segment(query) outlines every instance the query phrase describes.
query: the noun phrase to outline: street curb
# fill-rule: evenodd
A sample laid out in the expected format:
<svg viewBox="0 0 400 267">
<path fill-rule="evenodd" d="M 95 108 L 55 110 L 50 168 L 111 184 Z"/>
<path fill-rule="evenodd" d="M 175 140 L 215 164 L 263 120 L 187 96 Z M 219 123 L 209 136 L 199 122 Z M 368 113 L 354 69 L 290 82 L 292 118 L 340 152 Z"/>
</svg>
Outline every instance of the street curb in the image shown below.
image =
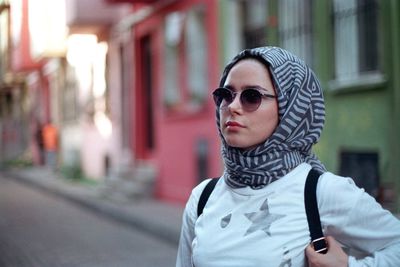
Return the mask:
<svg viewBox="0 0 400 267">
<path fill-rule="evenodd" d="M 62 198 L 70 202 L 78 205 L 84 208 L 109 219 L 113 220 L 135 229 L 144 231 L 171 244 L 177 246 L 179 242 L 179 238 L 180 232 L 170 227 L 166 227 L 165 225 L 158 223 L 154 220 L 149 220 L 138 214 L 131 213 L 127 213 L 113 205 L 103 200 L 95 198 L 91 199 L 87 197 L 72 193 L 65 190 L 48 185 L 44 183 L 39 183 L 32 180 L 12 171 L 4 170 L 3 173 L 6 177 L 14 178 L 18 181 L 45 192 Z"/>
</svg>

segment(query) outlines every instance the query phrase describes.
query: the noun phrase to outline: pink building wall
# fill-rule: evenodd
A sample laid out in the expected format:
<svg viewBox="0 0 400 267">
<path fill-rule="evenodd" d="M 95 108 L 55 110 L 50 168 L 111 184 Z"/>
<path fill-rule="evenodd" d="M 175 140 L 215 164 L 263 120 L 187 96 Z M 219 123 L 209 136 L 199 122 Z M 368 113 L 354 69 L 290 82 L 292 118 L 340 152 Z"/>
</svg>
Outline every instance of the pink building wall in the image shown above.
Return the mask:
<svg viewBox="0 0 400 267">
<path fill-rule="evenodd" d="M 203 178 L 212 177 L 220 175 L 222 168 L 220 157 L 219 140 L 215 122 L 215 109 L 210 96 L 213 88 L 217 86 L 220 72 L 219 66 L 217 2 L 210 0 L 192 0 L 190 1 L 178 1 L 174 4 L 134 26 L 133 32 L 135 47 L 135 75 L 134 87 L 136 98 L 135 107 L 132 113 L 138 115 L 143 101 L 140 91 L 143 84 L 140 80 L 142 68 L 140 69 L 141 64 L 140 57 L 144 54 L 140 49 L 140 39 L 147 35 L 151 36 L 153 83 L 154 93 L 152 98 L 154 118 L 155 149 L 149 153 L 140 150 L 140 146 L 146 138 L 135 133 L 134 154 L 136 158 L 153 161 L 157 167 L 157 174 L 155 186 L 156 197 L 174 202 L 185 203 L 193 187 Z M 207 99 L 204 105 L 198 110 L 194 112 L 168 112 L 162 103 L 163 91 L 163 68 L 164 50 L 163 25 L 165 15 L 174 11 L 187 9 L 199 3 L 204 4 L 206 12 L 205 25 L 207 33 L 207 74 L 208 78 L 207 93 Z M 204 177 L 198 177 L 198 142 L 205 142 L 207 147 L 206 163 L 208 169 Z M 139 114 L 134 122 L 136 129 L 141 127 L 140 119 L 144 118 Z M 183 84 L 186 77 L 181 76 L 179 84 Z"/>
</svg>

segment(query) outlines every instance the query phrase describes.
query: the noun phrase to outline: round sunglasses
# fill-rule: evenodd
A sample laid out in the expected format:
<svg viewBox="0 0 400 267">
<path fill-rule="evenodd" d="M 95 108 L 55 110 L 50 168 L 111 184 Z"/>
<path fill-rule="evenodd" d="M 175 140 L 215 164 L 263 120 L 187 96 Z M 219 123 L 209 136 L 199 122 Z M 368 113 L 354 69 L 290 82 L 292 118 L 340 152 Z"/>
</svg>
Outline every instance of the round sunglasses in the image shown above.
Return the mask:
<svg viewBox="0 0 400 267">
<path fill-rule="evenodd" d="M 240 102 L 244 110 L 250 112 L 254 111 L 258 109 L 262 101 L 262 97 L 269 98 L 276 98 L 276 96 L 271 94 L 261 92 L 259 88 L 247 88 L 240 93 Z M 215 90 L 212 94 L 215 103 L 218 108 L 225 107 L 232 103 L 238 93 L 231 90 L 227 88 L 221 87 Z"/>
</svg>

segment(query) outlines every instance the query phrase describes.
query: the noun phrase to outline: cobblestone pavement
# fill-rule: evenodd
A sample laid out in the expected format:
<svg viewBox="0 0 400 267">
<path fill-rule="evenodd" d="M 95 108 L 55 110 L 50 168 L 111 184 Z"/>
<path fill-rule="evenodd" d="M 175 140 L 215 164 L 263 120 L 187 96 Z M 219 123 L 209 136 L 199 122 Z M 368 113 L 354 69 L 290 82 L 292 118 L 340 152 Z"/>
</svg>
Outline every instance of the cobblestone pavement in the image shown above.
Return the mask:
<svg viewBox="0 0 400 267">
<path fill-rule="evenodd" d="M 64 200 L 53 195 L 44 194 L 25 185 L 0 175 L 0 267 L 73 267 L 77 266 L 90 267 L 130 266 L 139 267 L 163 267 L 174 266 L 176 254 L 176 245 L 126 226 L 115 221 L 80 208 Z"/>
</svg>

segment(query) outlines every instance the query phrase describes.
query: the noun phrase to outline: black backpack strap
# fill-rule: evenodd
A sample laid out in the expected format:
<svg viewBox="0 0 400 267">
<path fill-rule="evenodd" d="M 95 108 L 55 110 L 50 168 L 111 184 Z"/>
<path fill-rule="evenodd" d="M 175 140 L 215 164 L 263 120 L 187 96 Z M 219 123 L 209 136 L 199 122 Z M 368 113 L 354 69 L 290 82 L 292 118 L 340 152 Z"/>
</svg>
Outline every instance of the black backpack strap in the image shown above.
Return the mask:
<svg viewBox="0 0 400 267">
<path fill-rule="evenodd" d="M 220 178 L 212 178 L 207 184 L 203 190 L 200 196 L 197 209 L 197 213 L 198 217 L 201 215 L 206 204 L 215 186 L 219 179 Z"/>
<path fill-rule="evenodd" d="M 317 185 L 320 174 L 317 170 L 311 169 L 307 177 L 305 185 L 304 194 L 305 207 L 306 211 L 307 219 L 309 227 L 311 242 L 313 246 L 315 251 L 324 254 L 327 252 L 327 247 L 324 235 L 323 235 L 320 218 L 316 194 Z"/>
</svg>

